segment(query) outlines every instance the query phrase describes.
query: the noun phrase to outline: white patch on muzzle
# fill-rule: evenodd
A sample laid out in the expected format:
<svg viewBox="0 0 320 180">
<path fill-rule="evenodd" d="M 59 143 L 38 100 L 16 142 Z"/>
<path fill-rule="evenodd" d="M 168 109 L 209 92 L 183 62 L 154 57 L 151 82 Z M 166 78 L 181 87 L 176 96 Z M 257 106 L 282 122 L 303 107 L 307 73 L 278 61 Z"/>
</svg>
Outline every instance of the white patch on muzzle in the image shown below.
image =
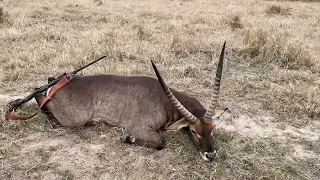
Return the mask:
<svg viewBox="0 0 320 180">
<path fill-rule="evenodd" d="M 200 152 L 200 154 L 204 160 L 209 161 L 210 161 L 206 156 L 206 152 L 204 153 Z"/>
<path fill-rule="evenodd" d="M 211 160 L 208 159 L 206 155 L 208 154 L 208 152 L 204 152 L 204 153 L 200 152 L 201 157 L 206 161 L 211 161 Z M 215 155 L 216 155 L 214 159 L 216 159 L 218 155 L 218 153 L 216 152 L 215 149 L 213 153 L 215 153 Z M 213 160 L 212 161 L 213 161 Z"/>
</svg>

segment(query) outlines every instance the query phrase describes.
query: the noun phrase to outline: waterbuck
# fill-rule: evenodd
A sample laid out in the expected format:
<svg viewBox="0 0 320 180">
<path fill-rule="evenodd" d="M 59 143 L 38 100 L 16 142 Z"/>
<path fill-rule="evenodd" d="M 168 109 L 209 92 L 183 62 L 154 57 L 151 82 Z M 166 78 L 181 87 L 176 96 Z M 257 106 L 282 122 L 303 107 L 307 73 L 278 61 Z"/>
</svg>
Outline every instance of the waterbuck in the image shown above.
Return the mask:
<svg viewBox="0 0 320 180">
<path fill-rule="evenodd" d="M 145 76 L 128 76 L 106 75 L 75 76 L 70 82 L 56 92 L 51 100 L 43 106 L 42 111 L 51 119 L 63 126 L 70 127 L 82 126 L 92 122 L 103 122 L 112 126 L 122 127 L 125 135 L 121 138 L 124 143 L 134 144 L 150 148 L 161 149 L 165 147 L 166 143 L 165 139 L 158 132 L 162 130 L 178 130 L 185 127 L 189 129 L 191 139 L 205 161 L 213 161 L 217 154 L 213 147 L 213 141 L 212 132 L 215 126 L 213 120 L 222 115 L 225 111 L 215 111 L 219 93 L 225 47 L 225 41 L 220 56 L 215 80 L 212 103 L 207 111 L 198 100 L 183 93 L 167 87 L 159 73 L 157 68 L 151 60 L 152 65 L 157 76 L 158 80 L 154 78 Z M 47 95 L 38 93 L 35 97 L 36 101 L 39 105 Z"/>
</svg>

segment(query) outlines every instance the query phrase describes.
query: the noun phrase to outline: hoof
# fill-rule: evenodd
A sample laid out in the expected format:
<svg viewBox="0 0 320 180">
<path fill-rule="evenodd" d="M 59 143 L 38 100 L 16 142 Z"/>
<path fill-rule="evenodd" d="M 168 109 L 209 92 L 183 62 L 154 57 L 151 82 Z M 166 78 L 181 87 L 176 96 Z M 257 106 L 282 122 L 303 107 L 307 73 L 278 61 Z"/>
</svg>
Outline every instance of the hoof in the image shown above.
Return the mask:
<svg viewBox="0 0 320 180">
<path fill-rule="evenodd" d="M 134 137 L 127 134 L 125 134 L 120 138 L 123 143 L 127 143 L 131 144 L 135 142 L 135 138 Z"/>
</svg>

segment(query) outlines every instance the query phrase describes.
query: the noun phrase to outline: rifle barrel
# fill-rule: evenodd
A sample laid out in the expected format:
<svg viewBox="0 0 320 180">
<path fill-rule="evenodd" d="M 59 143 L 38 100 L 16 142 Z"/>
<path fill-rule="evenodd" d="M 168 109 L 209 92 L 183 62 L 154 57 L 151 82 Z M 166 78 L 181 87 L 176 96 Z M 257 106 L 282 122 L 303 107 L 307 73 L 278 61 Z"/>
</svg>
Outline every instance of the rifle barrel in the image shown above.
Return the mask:
<svg viewBox="0 0 320 180">
<path fill-rule="evenodd" d="M 79 70 L 80 71 L 85 68 L 97 62 L 98 61 L 99 61 L 107 56 L 102 56 L 102 57 L 84 66 L 79 69 L 72 72 L 72 74 L 76 74 Z"/>
</svg>

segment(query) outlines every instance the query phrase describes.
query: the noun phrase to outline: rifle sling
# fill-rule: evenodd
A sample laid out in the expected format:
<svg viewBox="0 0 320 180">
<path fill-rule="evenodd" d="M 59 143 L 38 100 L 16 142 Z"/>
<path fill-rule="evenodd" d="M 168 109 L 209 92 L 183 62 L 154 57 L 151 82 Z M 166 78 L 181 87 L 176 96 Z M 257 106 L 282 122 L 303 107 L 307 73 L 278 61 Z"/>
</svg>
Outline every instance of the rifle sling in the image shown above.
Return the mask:
<svg viewBox="0 0 320 180">
<path fill-rule="evenodd" d="M 7 111 L 5 115 L 6 119 L 17 120 L 27 120 L 35 116 L 46 102 L 51 99 L 52 99 L 52 97 L 55 93 L 57 91 L 65 85 L 69 83 L 71 80 L 73 75 L 72 74 L 68 74 L 53 86 L 46 97 L 43 100 L 40 105 L 36 112 L 29 116 L 24 117 L 22 116 L 18 116 Z"/>
</svg>

